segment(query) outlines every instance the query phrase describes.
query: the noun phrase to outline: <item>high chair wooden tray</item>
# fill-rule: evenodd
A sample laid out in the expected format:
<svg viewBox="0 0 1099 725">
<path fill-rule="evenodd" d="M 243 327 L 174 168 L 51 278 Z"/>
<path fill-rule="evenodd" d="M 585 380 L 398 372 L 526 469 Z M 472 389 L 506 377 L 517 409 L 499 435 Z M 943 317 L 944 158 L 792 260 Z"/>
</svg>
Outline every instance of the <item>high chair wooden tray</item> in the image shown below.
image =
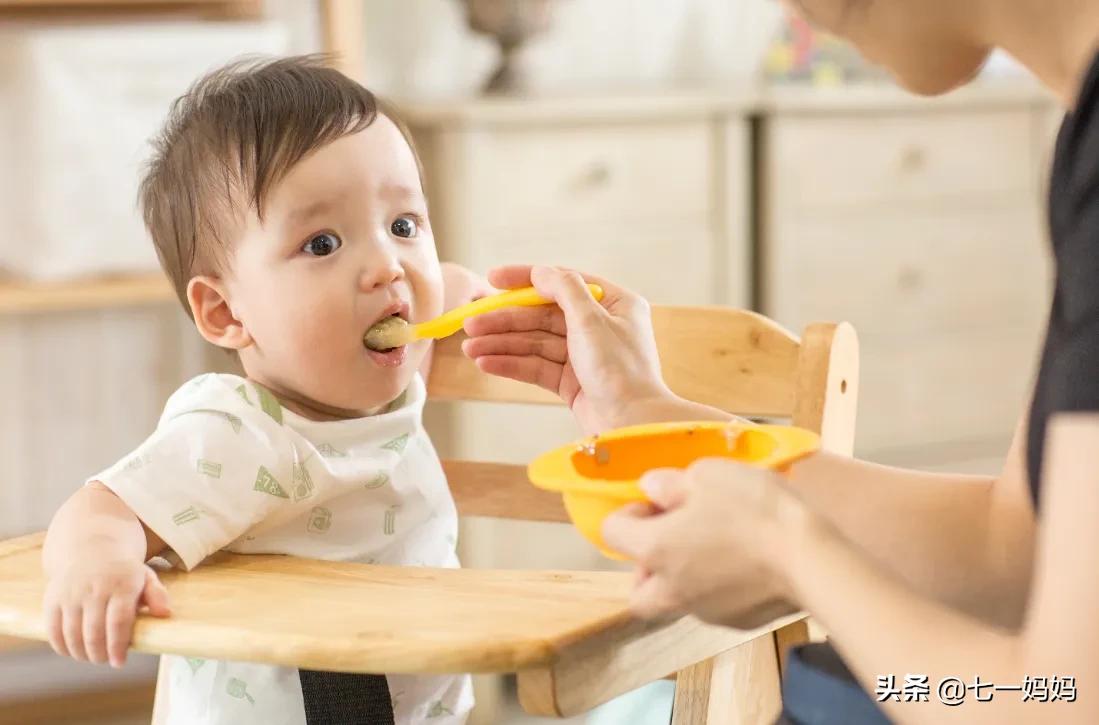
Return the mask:
<svg viewBox="0 0 1099 725">
<path fill-rule="evenodd" d="M 516 672 L 520 701 L 529 714 L 570 717 L 653 680 L 676 673 L 672 725 L 774 722 L 780 710 L 780 668 L 786 647 L 809 639 L 803 613 L 791 614 L 749 631 L 711 627 L 689 617 L 660 622 L 639 622 L 629 615 L 630 574 L 521 571 L 398 569 L 302 560 L 287 557 L 218 555 L 190 573 L 165 573 L 174 613 L 170 619 L 140 618 L 133 645 L 140 651 L 259 661 L 332 670 L 375 672 Z M 857 337 L 849 324 L 811 324 L 800 339 L 766 318 L 745 310 L 655 307 L 652 316 L 664 374 L 670 387 L 682 397 L 742 415 L 784 419 L 819 436 L 822 449 L 849 455 L 853 442 L 858 383 Z M 470 461 L 443 461 L 460 515 L 561 523 L 570 521 L 560 495 L 531 486 L 526 466 Z M 43 640 L 41 534 L 0 543 L 0 634 Z M 483 374 L 462 352 L 460 335 L 437 343 L 428 393 L 433 400 L 502 403 L 561 402 L 539 389 Z"/>
<path fill-rule="evenodd" d="M 627 612 L 631 575 L 617 572 L 571 572 L 405 568 L 319 561 L 272 555 L 221 555 L 215 555 L 191 572 L 166 571 L 161 574 L 169 592 L 173 616 L 163 619 L 140 617 L 134 630 L 134 650 L 260 662 L 327 670 L 392 673 L 521 672 L 520 687 L 526 709 L 551 716 L 581 712 L 612 696 L 735 647 L 796 619 L 796 615 L 749 632 L 710 627 L 691 618 L 659 623 L 638 623 Z M 44 584 L 40 565 L 42 533 L 0 543 L 0 634 L 45 640 L 41 601 Z M 608 679 L 607 667 L 618 673 Z"/>
</svg>

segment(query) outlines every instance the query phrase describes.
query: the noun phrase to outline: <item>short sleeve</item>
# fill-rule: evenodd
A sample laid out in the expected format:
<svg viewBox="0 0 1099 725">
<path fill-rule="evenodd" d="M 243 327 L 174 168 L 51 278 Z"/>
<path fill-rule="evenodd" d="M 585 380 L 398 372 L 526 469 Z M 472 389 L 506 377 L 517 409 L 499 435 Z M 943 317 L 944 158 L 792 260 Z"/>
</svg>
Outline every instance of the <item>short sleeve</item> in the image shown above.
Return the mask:
<svg viewBox="0 0 1099 725">
<path fill-rule="evenodd" d="M 128 456 L 90 480 L 98 480 L 116 494 L 146 526 L 163 539 L 188 571 L 213 553 L 235 541 L 260 522 L 296 514 L 294 489 L 296 478 L 309 475 L 297 464 L 292 442 L 279 434 L 278 424 L 266 424 L 260 415 L 254 420 L 221 411 L 197 410 L 163 420 L 156 432 Z"/>
</svg>

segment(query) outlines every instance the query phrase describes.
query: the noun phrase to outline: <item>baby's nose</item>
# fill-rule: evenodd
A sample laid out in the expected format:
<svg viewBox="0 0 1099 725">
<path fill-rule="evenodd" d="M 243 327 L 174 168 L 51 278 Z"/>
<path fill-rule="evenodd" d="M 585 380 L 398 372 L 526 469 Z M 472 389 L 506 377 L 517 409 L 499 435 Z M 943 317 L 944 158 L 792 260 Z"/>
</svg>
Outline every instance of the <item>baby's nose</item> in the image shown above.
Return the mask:
<svg viewBox="0 0 1099 725">
<path fill-rule="evenodd" d="M 403 267 L 395 260 L 386 260 L 378 259 L 372 264 L 368 264 L 361 276 L 361 286 L 365 289 L 372 289 L 389 285 L 400 280 L 404 277 Z"/>
</svg>

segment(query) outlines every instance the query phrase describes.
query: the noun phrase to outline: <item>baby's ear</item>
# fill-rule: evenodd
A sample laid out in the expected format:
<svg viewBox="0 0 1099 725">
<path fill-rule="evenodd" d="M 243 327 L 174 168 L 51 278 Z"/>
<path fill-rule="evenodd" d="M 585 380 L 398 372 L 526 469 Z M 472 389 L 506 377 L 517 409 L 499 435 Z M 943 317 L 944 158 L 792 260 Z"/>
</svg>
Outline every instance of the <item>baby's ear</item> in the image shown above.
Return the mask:
<svg viewBox="0 0 1099 725">
<path fill-rule="evenodd" d="M 195 276 L 188 282 L 187 297 L 197 329 L 203 338 L 213 344 L 223 348 L 239 350 L 250 346 L 253 341 L 245 326 L 234 314 L 229 303 L 223 280 L 209 276 Z"/>
</svg>

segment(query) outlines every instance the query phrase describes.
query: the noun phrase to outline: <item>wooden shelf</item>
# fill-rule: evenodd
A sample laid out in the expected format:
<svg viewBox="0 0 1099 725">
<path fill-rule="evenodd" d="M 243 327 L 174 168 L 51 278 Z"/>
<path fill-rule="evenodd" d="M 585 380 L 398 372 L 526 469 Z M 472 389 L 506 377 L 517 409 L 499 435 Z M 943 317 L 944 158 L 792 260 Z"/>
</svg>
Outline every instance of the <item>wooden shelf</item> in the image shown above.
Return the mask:
<svg viewBox="0 0 1099 725">
<path fill-rule="evenodd" d="M 168 303 L 175 300 L 174 291 L 165 277 L 158 273 L 141 275 L 60 282 L 26 282 L 0 281 L 0 315 L 5 315 L 98 309 Z"/>
<path fill-rule="evenodd" d="M 183 15 L 198 16 L 210 19 L 242 19 L 259 17 L 262 13 L 262 0 L 0 0 L 0 17 L 9 16 L 37 19 L 46 19 L 60 15 L 68 17 L 88 15 Z"/>
</svg>

